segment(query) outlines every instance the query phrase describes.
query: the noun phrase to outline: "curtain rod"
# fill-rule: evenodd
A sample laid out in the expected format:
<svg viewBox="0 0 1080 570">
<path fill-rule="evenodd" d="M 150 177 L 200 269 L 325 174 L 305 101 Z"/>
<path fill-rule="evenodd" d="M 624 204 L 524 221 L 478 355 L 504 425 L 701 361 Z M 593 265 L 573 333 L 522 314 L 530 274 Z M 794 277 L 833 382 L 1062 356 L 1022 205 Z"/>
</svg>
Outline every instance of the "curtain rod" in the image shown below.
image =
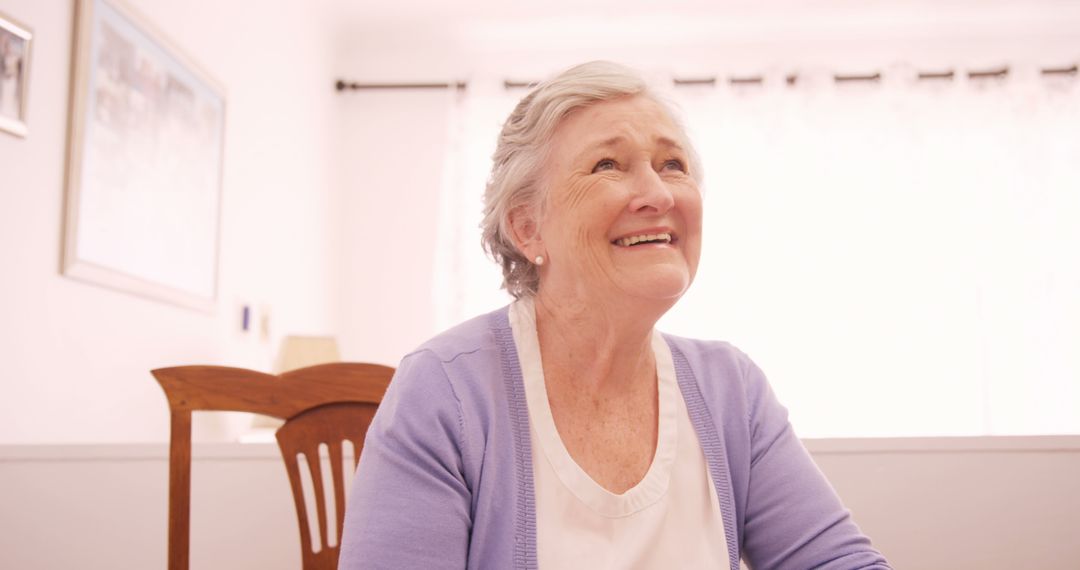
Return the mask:
<svg viewBox="0 0 1080 570">
<path fill-rule="evenodd" d="M 337 91 L 351 90 L 388 90 L 411 89 L 448 89 L 452 88 L 460 90 L 467 88 L 467 82 L 427 82 L 405 83 L 367 83 L 349 82 L 340 79 L 335 82 L 335 87 Z"/>
<path fill-rule="evenodd" d="M 335 82 L 336 91 L 355 90 L 401 90 L 424 89 L 467 89 L 468 81 L 444 82 L 386 83 L 367 83 L 351 82 L 339 79 Z M 971 79 L 1005 79 L 1011 71 L 1008 66 L 998 68 L 969 70 L 959 72 L 951 69 L 945 70 L 918 72 L 916 76 L 917 80 L 953 80 L 962 74 Z M 831 77 L 835 83 L 853 83 L 858 82 L 879 83 L 884 76 L 880 71 L 866 74 L 835 74 Z M 696 86 L 705 86 L 714 87 L 721 81 L 717 76 L 696 78 L 673 78 L 673 85 L 677 87 Z M 1039 69 L 1042 76 L 1074 76 L 1080 74 L 1080 66 L 1074 64 L 1068 67 L 1049 67 Z M 764 76 L 730 76 L 725 80 L 729 85 L 738 86 L 749 85 L 754 86 L 763 85 L 765 81 Z M 503 80 L 504 90 L 533 88 L 538 82 L 513 80 Z M 790 86 L 795 86 L 801 77 L 795 73 L 785 76 L 785 82 Z"/>
</svg>

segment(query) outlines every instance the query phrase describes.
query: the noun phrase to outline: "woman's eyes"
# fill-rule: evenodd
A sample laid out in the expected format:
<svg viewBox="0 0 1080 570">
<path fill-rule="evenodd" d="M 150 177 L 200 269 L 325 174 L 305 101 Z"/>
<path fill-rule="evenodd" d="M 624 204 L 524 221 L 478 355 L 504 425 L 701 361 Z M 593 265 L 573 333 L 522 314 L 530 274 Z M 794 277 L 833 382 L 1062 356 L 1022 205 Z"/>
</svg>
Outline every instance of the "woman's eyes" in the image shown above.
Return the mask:
<svg viewBox="0 0 1080 570">
<path fill-rule="evenodd" d="M 681 172 L 686 172 L 687 170 L 685 165 L 683 161 L 678 159 L 669 159 L 664 162 L 662 168 L 665 170 L 670 169 L 674 169 Z"/>
<path fill-rule="evenodd" d="M 688 171 L 685 164 L 681 159 L 668 159 L 663 162 L 661 166 L 661 172 L 672 169 L 684 173 Z M 606 158 L 597 162 L 592 169 L 593 173 L 612 170 L 616 169 L 618 165 L 614 159 Z"/>
<path fill-rule="evenodd" d="M 594 173 L 609 170 L 613 170 L 616 166 L 615 160 L 610 159 L 602 159 L 596 163 L 592 171 Z"/>
</svg>

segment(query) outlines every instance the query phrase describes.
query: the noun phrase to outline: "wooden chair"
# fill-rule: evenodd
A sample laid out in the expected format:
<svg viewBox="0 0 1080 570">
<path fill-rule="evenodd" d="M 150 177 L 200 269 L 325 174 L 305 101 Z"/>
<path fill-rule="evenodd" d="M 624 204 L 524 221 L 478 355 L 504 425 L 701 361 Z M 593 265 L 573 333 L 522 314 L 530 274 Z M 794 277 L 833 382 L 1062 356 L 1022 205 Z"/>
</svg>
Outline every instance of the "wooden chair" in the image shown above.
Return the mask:
<svg viewBox="0 0 1080 570">
<path fill-rule="evenodd" d="M 353 468 L 358 462 L 366 431 L 394 372 L 392 368 L 375 364 L 333 363 L 294 370 L 277 376 L 243 369 L 214 366 L 187 366 L 159 369 L 151 371 L 167 395 L 171 416 L 168 553 L 170 570 L 187 570 L 189 565 L 191 435 L 191 412 L 204 410 L 253 412 L 286 420 L 276 433 L 291 484 L 299 525 L 304 570 L 336 570 L 345 509 L 342 442 L 349 441 L 353 447 Z M 316 504 L 321 548 L 313 549 L 298 455 L 305 457 Z M 333 489 L 324 489 L 319 449 L 325 443 L 329 451 Z M 333 494 L 337 540 L 332 547 L 328 541 L 327 493 Z"/>
</svg>

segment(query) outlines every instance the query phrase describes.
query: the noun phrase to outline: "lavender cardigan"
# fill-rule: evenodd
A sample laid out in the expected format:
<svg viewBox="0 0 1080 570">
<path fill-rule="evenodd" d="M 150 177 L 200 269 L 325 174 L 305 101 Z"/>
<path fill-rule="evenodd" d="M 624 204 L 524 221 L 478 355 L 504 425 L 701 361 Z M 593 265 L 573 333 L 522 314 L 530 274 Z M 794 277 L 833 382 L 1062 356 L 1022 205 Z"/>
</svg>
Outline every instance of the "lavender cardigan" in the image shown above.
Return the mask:
<svg viewBox="0 0 1080 570">
<path fill-rule="evenodd" d="M 521 371 L 505 307 L 443 333 L 404 358 L 369 429 L 347 509 L 339 569 L 535 569 L 538 563 L 529 422 Z M 699 341 L 664 335 L 673 353 L 677 379 L 708 464 L 722 509 L 728 551 L 731 570 L 738 570 L 740 554 L 753 569 L 883 569 L 889 566 L 854 523 L 793 432 L 787 420 L 786 410 L 777 402 L 761 371 L 742 353 L 726 343 Z"/>
</svg>

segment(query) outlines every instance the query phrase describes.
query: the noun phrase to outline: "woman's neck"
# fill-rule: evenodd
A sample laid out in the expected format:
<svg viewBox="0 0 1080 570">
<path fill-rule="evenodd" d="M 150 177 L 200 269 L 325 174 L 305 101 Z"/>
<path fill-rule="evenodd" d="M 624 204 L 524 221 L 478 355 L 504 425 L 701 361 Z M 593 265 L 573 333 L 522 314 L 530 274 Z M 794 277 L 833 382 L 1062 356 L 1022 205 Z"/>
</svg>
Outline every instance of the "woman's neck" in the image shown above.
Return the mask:
<svg viewBox="0 0 1080 570">
<path fill-rule="evenodd" d="M 597 395 L 625 393 L 633 382 L 652 382 L 655 378 L 655 361 L 651 346 L 653 327 L 663 311 L 654 314 L 636 303 L 620 303 L 614 298 L 587 298 L 571 295 L 546 295 L 542 289 L 534 299 L 538 335 L 545 374 L 548 379 L 555 381 L 573 381 L 577 389 Z"/>
</svg>

